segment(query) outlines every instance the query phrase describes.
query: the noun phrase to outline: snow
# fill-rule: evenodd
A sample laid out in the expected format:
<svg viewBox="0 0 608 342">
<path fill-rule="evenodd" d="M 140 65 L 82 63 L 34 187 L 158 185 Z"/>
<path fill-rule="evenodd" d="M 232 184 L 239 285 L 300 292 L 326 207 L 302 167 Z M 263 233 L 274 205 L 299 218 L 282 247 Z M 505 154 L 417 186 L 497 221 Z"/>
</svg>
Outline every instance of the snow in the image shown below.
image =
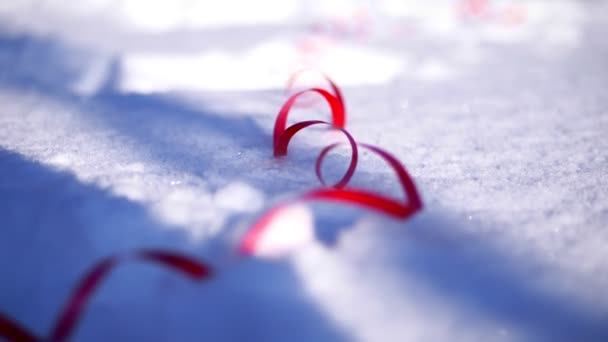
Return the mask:
<svg viewBox="0 0 608 342">
<path fill-rule="evenodd" d="M 216 278 L 195 284 L 161 268 L 134 262 L 118 266 L 91 301 L 72 341 L 243 341 L 604 341 L 608 339 L 608 88 L 607 2 L 603 1 L 492 1 L 484 13 L 460 13 L 456 1 L 435 1 L 432 6 L 412 1 L 261 1 L 224 1 L 220 4 L 182 0 L 157 2 L 131 1 L 91 0 L 87 1 L 3 2 L 0 12 L 0 310 L 41 336 L 49 331 L 59 310 L 82 274 L 102 257 L 143 247 L 169 248 L 201 258 L 218 268 Z M 401 160 L 413 176 L 425 203 L 423 212 L 404 222 L 340 204 L 312 203 L 290 207 L 264 238 L 260 255 L 244 261 L 234 254 L 243 233 L 270 208 L 318 185 L 313 173 L 316 154 L 336 136 L 312 130 L 297 135 L 286 159 L 273 160 L 270 144 L 274 117 L 286 97 L 284 88 L 290 73 L 310 63 L 322 68 L 343 87 L 349 115 L 347 127 L 357 140 L 385 148 Z M 401 197 L 390 169 L 378 158 L 363 151 L 352 185 Z M 349 151 L 344 147 L 329 154 L 323 173 L 328 182 L 338 180 L 348 164 Z M 328 117 L 325 107 L 298 108 L 290 120 Z"/>
</svg>

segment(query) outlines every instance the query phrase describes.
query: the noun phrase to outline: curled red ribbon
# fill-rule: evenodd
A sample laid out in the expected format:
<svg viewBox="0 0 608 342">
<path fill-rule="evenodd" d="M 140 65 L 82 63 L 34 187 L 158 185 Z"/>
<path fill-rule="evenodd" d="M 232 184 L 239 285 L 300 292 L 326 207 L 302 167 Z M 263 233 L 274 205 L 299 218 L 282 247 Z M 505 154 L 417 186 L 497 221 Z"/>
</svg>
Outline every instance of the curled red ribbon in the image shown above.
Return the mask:
<svg viewBox="0 0 608 342">
<path fill-rule="evenodd" d="M 125 255 L 118 255 L 107 257 L 97 264 L 83 277 L 62 311 L 48 340 L 56 342 L 68 340 L 81 318 L 84 309 L 87 303 L 101 283 L 118 263 L 130 259 L 138 259 L 159 264 L 178 272 L 194 280 L 201 280 L 212 276 L 212 267 L 176 253 L 159 250 L 147 249 Z M 0 314 L 0 336 L 14 342 L 32 342 L 41 340 L 14 321 Z"/>
<path fill-rule="evenodd" d="M 350 164 L 342 179 L 331 188 L 321 188 L 304 193 L 293 200 L 275 207 L 260 218 L 245 235 L 239 247 L 239 253 L 246 255 L 254 254 L 263 233 L 278 213 L 294 202 L 301 201 L 337 201 L 364 207 L 401 219 L 407 219 L 422 208 L 422 202 L 415 185 L 403 165 L 393 156 L 380 148 L 366 144 L 358 144 L 345 128 L 346 118 L 345 106 L 340 90 L 332 80 L 322 74 L 332 87 L 333 94 L 321 88 L 314 88 L 299 92 L 289 97 L 279 112 L 275 123 L 273 141 L 274 157 L 286 156 L 289 143 L 296 133 L 309 126 L 323 124 L 341 131 L 348 139 L 352 152 Z M 128 259 L 136 259 L 156 263 L 179 272 L 192 279 L 199 280 L 212 276 L 212 267 L 176 253 L 159 250 L 146 249 L 125 255 L 110 256 L 98 263 L 83 277 L 58 317 L 56 324 L 47 341 L 62 342 L 69 339 L 81 318 L 87 303 L 101 283 L 118 263 Z M 358 161 L 358 146 L 363 147 L 383 158 L 396 173 L 406 198 L 402 201 L 361 189 L 344 189 L 354 174 Z M 286 128 L 289 112 L 299 97 L 308 92 L 315 92 L 321 95 L 330 106 L 332 117 L 332 123 L 319 120 L 302 121 Z M 32 334 L 18 323 L 0 313 L 0 336 L 14 342 L 34 342 L 44 340 Z M 315 171 L 320 182 L 325 185 L 321 172 L 322 163 L 327 154 L 340 144 L 333 144 L 324 148 L 320 153 L 315 164 Z M 297 74 L 290 79 L 291 85 Z"/>
<path fill-rule="evenodd" d="M 287 148 L 291 139 L 296 133 L 305 128 L 313 125 L 324 124 L 341 131 L 347 138 L 351 146 L 352 155 L 349 167 L 343 178 L 334 187 L 341 188 L 345 186 L 354 173 L 358 160 L 358 155 L 356 143 L 354 139 L 349 132 L 344 129 L 346 122 L 346 115 L 344 102 L 340 90 L 333 81 L 323 74 L 332 87 L 334 94 L 320 88 L 313 88 L 299 92 L 289 97 L 278 113 L 275 123 L 273 137 L 273 152 L 275 157 L 281 157 L 287 155 Z M 332 118 L 332 123 L 319 120 L 315 120 L 305 121 L 294 124 L 287 128 L 286 127 L 289 113 L 298 98 L 307 92 L 315 92 L 321 95 L 326 101 L 330 107 Z M 299 73 L 295 73 L 290 80 L 294 79 Z M 320 181 L 325 184 L 323 179 L 317 174 Z"/>
<path fill-rule="evenodd" d="M 239 253 L 246 255 L 251 255 L 255 253 L 264 232 L 274 218 L 290 204 L 300 201 L 330 201 L 341 202 L 363 207 L 380 212 L 395 218 L 405 220 L 423 208 L 422 202 L 415 185 L 405 168 L 395 157 L 380 148 L 366 144 L 359 145 L 382 157 L 396 173 L 406 198 L 402 201 L 361 189 L 320 188 L 305 193 L 288 202 L 275 207 L 258 220 L 245 235 L 239 247 Z M 332 144 L 324 149 L 317 159 L 316 166 L 317 173 L 320 177 L 320 169 L 324 156 L 339 144 Z M 347 183 L 353 174 L 351 174 L 341 179 Z"/>
<path fill-rule="evenodd" d="M 320 189 L 311 191 L 301 196 L 302 199 L 311 200 L 329 200 L 349 203 L 362 206 L 382 212 L 390 216 L 401 219 L 407 219 L 413 214 L 422 209 L 422 201 L 415 185 L 405 168 L 393 155 L 375 146 L 367 144 L 358 144 L 383 158 L 395 172 L 406 197 L 404 201 L 394 199 L 365 190 L 359 189 Z M 320 170 L 323 159 L 329 151 L 340 144 L 333 144 L 323 149 L 318 158 L 317 157 L 316 168 L 317 175 L 322 179 Z M 350 180 L 349 176 L 346 180 L 346 183 Z"/>
<path fill-rule="evenodd" d="M 297 99 L 302 95 L 309 92 L 315 92 L 321 95 L 326 101 L 330 107 L 332 118 L 332 125 L 340 128 L 344 128 L 346 123 L 346 116 L 344 106 L 342 100 L 328 92 L 329 91 L 319 88 L 312 88 L 297 93 L 291 96 L 285 103 L 280 110 L 275 121 L 275 125 L 274 129 L 273 138 L 274 155 L 279 156 L 277 150 L 278 146 L 277 145 L 281 135 L 286 131 L 287 118 L 290 111 Z"/>
<path fill-rule="evenodd" d="M 330 125 L 344 133 L 349 141 L 352 153 L 350 165 L 342 179 L 334 187 L 335 189 L 321 189 L 312 191 L 301 196 L 302 199 L 319 199 L 343 201 L 364 206 L 381 211 L 391 216 L 404 219 L 422 208 L 422 202 L 414 183 L 402 164 L 393 156 L 380 148 L 367 144 L 359 145 L 382 157 L 396 173 L 407 199 L 403 203 L 399 201 L 367 191 L 354 189 L 346 190 L 339 190 L 347 185 L 354 174 L 358 160 L 358 153 L 357 144 L 351 134 L 344 128 L 346 120 L 345 106 L 339 89 L 335 83 L 325 75 L 322 74 L 331 85 L 335 93 L 340 95 L 335 97 L 322 89 L 314 88 L 297 93 L 291 96 L 282 107 L 277 116 L 275 123 L 274 136 L 274 157 L 286 156 L 289 143 L 295 134 L 301 130 L 312 125 L 321 124 Z M 332 124 L 318 120 L 305 121 L 297 123 L 285 129 L 288 114 L 298 97 L 308 91 L 317 92 L 323 96 L 330 106 L 333 120 Z M 315 167 L 316 174 L 320 182 L 325 185 L 321 172 L 321 165 L 326 155 L 340 144 L 332 144 L 323 149 L 316 160 Z M 289 83 L 299 75 L 301 71 L 294 74 Z"/>
<path fill-rule="evenodd" d="M 415 185 L 405 168 L 393 155 L 377 147 L 367 144 L 358 144 L 383 158 L 395 172 L 403 190 L 406 198 L 402 201 L 362 189 L 343 189 L 348 183 L 354 174 L 358 160 L 358 145 L 348 131 L 344 128 L 346 120 L 345 106 L 339 89 L 331 79 L 323 75 L 331 85 L 335 95 L 319 88 L 312 88 L 292 95 L 282 107 L 276 118 L 273 139 L 274 157 L 286 156 L 289 143 L 295 134 L 301 130 L 312 125 L 323 124 L 329 125 L 345 134 L 351 146 L 352 155 L 350 164 L 342 179 L 331 188 L 316 189 L 305 193 L 288 203 L 284 203 L 273 208 L 255 223 L 245 235 L 239 247 L 239 253 L 247 255 L 253 254 L 256 250 L 263 233 L 275 217 L 279 213 L 292 202 L 303 201 L 337 201 L 359 206 L 378 211 L 398 219 L 406 219 L 418 211 L 422 209 L 422 202 Z M 290 110 L 299 96 L 309 91 L 316 92 L 323 96 L 329 105 L 332 113 L 332 123 L 318 120 L 303 121 L 286 128 L 287 118 Z M 315 164 L 315 172 L 320 182 L 324 185 L 326 184 L 321 173 L 321 165 L 326 155 L 340 143 L 327 146 L 320 153 Z M 291 85 L 299 73 L 295 73 L 287 84 Z"/>
<path fill-rule="evenodd" d="M 349 142 L 351 147 L 351 160 L 349 166 L 342 179 L 332 187 L 338 188 L 342 188 L 348 184 L 348 182 L 353 175 L 355 171 L 358 160 L 358 148 L 354 139 L 350 133 L 343 128 L 335 126 L 328 122 L 317 120 L 312 120 L 310 121 L 305 121 L 294 124 L 281 133 L 276 142 L 274 151 L 274 155 L 278 157 L 286 155 L 289 143 L 294 135 L 301 130 L 307 127 L 320 124 L 329 125 L 336 129 L 341 131 L 345 135 Z M 317 172 L 317 176 L 321 182 L 321 183 L 325 185 L 324 179 L 322 177 L 318 167 Z M 317 159 L 317 164 L 319 164 L 319 159 Z"/>
</svg>

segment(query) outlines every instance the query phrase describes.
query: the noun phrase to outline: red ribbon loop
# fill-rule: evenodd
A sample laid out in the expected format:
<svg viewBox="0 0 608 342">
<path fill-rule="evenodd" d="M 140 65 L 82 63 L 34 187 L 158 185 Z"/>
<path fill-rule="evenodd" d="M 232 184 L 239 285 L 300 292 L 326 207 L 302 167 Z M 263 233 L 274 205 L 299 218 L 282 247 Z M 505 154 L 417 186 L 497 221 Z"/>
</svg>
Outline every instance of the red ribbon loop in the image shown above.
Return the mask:
<svg viewBox="0 0 608 342">
<path fill-rule="evenodd" d="M 308 92 L 315 92 L 321 95 L 326 101 L 329 104 L 332 116 L 332 125 L 341 128 L 345 127 L 346 116 L 343 104 L 341 100 L 324 89 L 316 88 L 312 88 L 297 93 L 291 96 L 282 107 L 276 119 L 273 136 L 273 145 L 275 152 L 275 156 L 277 156 L 276 150 L 278 141 L 282 133 L 286 130 L 287 118 L 290 111 L 298 97 Z"/>
<path fill-rule="evenodd" d="M 315 165 L 315 172 L 317 177 L 321 184 L 326 185 L 326 183 L 322 175 L 321 169 L 322 161 L 327 154 L 334 148 L 340 145 L 342 143 L 334 143 L 324 148 L 320 153 L 316 160 Z M 354 174 L 356 165 L 350 173 L 350 166 L 349 168 L 339 183 L 334 187 L 338 188 L 342 188 L 347 185 L 350 180 Z M 358 161 L 358 150 L 357 153 L 353 153 L 353 157 L 351 159 L 351 163 L 355 156 Z M 351 150 L 355 152 L 356 144 L 355 142 L 354 147 L 351 143 Z"/>
<path fill-rule="evenodd" d="M 302 195 L 292 201 L 334 201 L 347 203 L 378 211 L 398 219 L 406 219 L 422 209 L 422 202 L 415 185 L 405 168 L 395 157 L 380 148 L 366 144 L 359 145 L 382 157 L 396 173 L 406 197 L 403 201 L 394 199 L 365 190 L 355 189 L 331 189 L 325 188 L 313 190 Z M 240 253 L 246 255 L 254 254 L 264 232 L 276 215 L 282 211 L 289 203 L 284 203 L 272 209 L 259 219 L 245 235 L 239 247 Z M 324 157 L 328 152 L 340 144 L 332 144 L 322 151 L 317 160 L 317 168 L 318 174 Z M 352 175 L 344 177 L 342 181 L 348 182 Z"/>
<path fill-rule="evenodd" d="M 422 202 L 416 187 L 413 181 L 404 167 L 399 160 L 387 152 L 375 146 L 367 144 L 358 144 L 383 158 L 395 172 L 406 197 L 403 203 L 390 198 L 363 190 L 354 189 L 336 190 L 313 190 L 303 196 L 310 199 L 323 199 L 349 202 L 362 205 L 372 209 L 376 209 L 392 216 L 405 219 L 422 208 Z M 322 150 L 317 159 L 315 167 L 318 177 L 321 177 L 321 166 L 325 156 L 341 143 L 337 143 L 328 146 Z M 348 178 L 344 177 L 343 181 L 348 182 L 352 176 L 351 173 Z"/>
<path fill-rule="evenodd" d="M 311 120 L 297 123 L 291 126 L 281 133 L 275 145 L 274 154 L 277 157 L 286 155 L 289 143 L 295 134 L 305 128 L 314 125 L 323 124 L 333 126 L 330 123 L 319 120 Z M 347 185 L 348 182 L 354 173 L 358 162 L 358 150 L 356 142 L 350 133 L 343 128 L 334 126 L 333 128 L 340 130 L 347 138 L 351 147 L 351 160 L 349 166 L 342 179 L 332 187 L 338 188 L 342 188 Z M 317 177 L 324 186 L 326 184 L 320 173 L 320 165 L 317 165 Z M 322 154 L 317 159 L 317 164 L 319 164 L 319 158 L 322 158 L 322 155 L 326 154 L 327 147 L 321 152 Z"/>
<path fill-rule="evenodd" d="M 334 95 L 320 88 L 313 88 L 292 95 L 282 107 L 276 119 L 273 140 L 273 149 L 275 157 L 285 156 L 292 137 L 301 130 L 307 127 L 318 124 L 326 124 L 342 131 L 348 139 L 351 146 L 352 155 L 350 165 L 342 179 L 332 188 L 323 188 L 310 191 L 298 197 L 292 201 L 307 201 L 311 200 L 343 202 L 364 207 L 375 210 L 399 219 L 406 219 L 422 209 L 422 202 L 415 185 L 405 168 L 395 157 L 380 148 L 366 144 L 359 145 L 378 155 L 387 162 L 396 173 L 406 198 L 402 201 L 362 189 L 343 189 L 348 183 L 354 174 L 358 160 L 358 151 L 357 144 L 351 135 L 344 129 L 345 119 L 344 101 L 338 88 L 327 76 L 323 75 L 334 91 Z M 309 91 L 318 92 L 331 106 L 333 123 L 318 120 L 313 120 L 296 123 L 286 129 L 287 116 L 298 97 Z M 260 218 L 245 235 L 239 247 L 240 253 L 247 255 L 255 253 L 261 237 L 276 215 L 282 211 L 289 203 L 284 203 L 272 209 Z M 340 144 L 327 145 L 320 153 L 315 164 L 315 172 L 320 182 L 325 185 L 321 170 L 323 160 L 330 151 Z M 292 75 L 287 85 L 292 86 L 295 79 L 302 71 Z"/>
</svg>

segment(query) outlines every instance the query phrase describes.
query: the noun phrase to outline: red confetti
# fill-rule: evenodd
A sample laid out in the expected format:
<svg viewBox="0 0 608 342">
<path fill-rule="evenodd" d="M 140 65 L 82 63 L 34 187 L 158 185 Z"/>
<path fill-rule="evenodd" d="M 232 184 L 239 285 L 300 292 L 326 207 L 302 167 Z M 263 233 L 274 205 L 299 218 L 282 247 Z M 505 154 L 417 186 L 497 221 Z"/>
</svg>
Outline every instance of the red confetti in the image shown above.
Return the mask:
<svg viewBox="0 0 608 342">
<path fill-rule="evenodd" d="M 68 340 L 82 317 L 82 313 L 87 303 L 101 283 L 113 268 L 120 262 L 133 258 L 160 264 L 195 280 L 199 280 L 212 276 L 212 270 L 209 266 L 176 253 L 157 250 L 142 250 L 132 254 L 107 257 L 93 267 L 82 279 L 63 309 L 51 334 L 49 339 L 56 342 Z M 11 341 L 17 342 L 38 341 L 39 339 L 11 320 L 0 314 L 0 335 Z"/>
</svg>

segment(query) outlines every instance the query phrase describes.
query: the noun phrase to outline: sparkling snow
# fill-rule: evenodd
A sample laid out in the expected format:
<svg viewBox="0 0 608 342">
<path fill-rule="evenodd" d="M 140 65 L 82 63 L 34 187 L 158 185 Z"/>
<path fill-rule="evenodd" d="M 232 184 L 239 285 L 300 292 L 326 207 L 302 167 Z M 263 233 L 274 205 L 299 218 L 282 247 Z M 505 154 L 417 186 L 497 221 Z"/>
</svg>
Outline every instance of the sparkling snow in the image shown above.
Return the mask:
<svg viewBox="0 0 608 342">
<path fill-rule="evenodd" d="M 149 246 L 178 250 L 206 260 L 217 267 L 217 277 L 198 285 L 155 266 L 133 263 L 120 265 L 93 297 L 73 341 L 608 341 L 608 1 L 493 1 L 481 12 L 467 12 L 460 1 L 436 0 L 431 6 L 415 1 L 220 1 L 25 1 L 0 3 L 0 313 L 9 315 L 39 335 L 46 334 L 78 278 L 102 256 Z M 271 158 L 272 121 L 286 97 L 284 86 L 291 72 L 311 63 L 321 68 L 343 86 L 348 110 L 348 129 L 358 141 L 379 145 L 396 155 L 411 172 L 425 202 L 424 211 L 405 223 L 339 204 L 310 204 L 292 207 L 265 238 L 259 258 L 237 261 L 233 254 L 244 231 L 269 208 L 319 184 L 314 177 L 314 157 L 333 136 L 312 130 L 297 136 L 285 161 Z M 378 157 L 363 153 L 352 184 L 400 197 L 393 173 Z M 339 179 L 348 162 L 349 150 L 339 149 L 329 156 L 323 175 L 329 180 Z M 326 108 L 298 108 L 291 119 L 327 117 Z"/>
</svg>

